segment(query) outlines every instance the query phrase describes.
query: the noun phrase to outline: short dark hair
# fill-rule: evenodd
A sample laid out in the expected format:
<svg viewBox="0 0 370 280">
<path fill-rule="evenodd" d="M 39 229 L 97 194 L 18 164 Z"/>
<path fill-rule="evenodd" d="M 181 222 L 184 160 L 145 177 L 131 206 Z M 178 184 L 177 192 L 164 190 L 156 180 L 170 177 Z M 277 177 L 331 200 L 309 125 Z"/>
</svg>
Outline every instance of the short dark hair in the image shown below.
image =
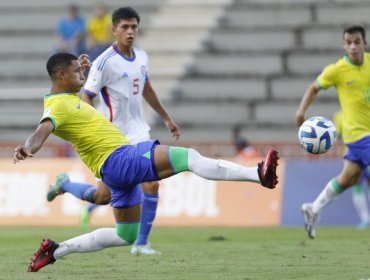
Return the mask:
<svg viewBox="0 0 370 280">
<path fill-rule="evenodd" d="M 55 79 L 55 73 L 60 70 L 64 70 L 68 68 L 72 63 L 73 60 L 78 60 L 78 59 L 75 55 L 68 53 L 56 53 L 51 56 L 48 60 L 46 64 L 46 68 L 50 78 L 53 80 Z"/>
<path fill-rule="evenodd" d="M 343 30 L 343 38 L 346 32 L 351 34 L 359 32 L 361 35 L 364 41 L 366 41 L 366 32 L 364 26 L 357 24 L 355 25 L 351 25 L 347 27 Z"/>
<path fill-rule="evenodd" d="M 136 18 L 138 23 L 140 23 L 140 17 L 137 11 L 130 7 L 122 7 L 115 10 L 112 15 L 112 23 L 114 26 L 118 24 L 122 19 L 126 20 L 134 18 Z"/>
</svg>

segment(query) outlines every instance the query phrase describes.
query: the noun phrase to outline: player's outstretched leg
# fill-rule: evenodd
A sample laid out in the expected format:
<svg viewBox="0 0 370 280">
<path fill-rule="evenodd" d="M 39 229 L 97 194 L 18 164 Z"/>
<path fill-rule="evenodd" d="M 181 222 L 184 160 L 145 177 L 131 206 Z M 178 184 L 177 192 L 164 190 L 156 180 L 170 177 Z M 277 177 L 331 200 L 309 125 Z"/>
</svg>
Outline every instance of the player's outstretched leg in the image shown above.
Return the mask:
<svg viewBox="0 0 370 280">
<path fill-rule="evenodd" d="M 38 251 L 34 254 L 28 267 L 28 272 L 36 272 L 42 268 L 43 267 L 49 264 L 53 264 L 56 261 L 53 255 L 54 251 L 59 247 L 59 245 L 53 241 L 49 239 L 44 239 L 42 242 L 40 247 Z"/>
<path fill-rule="evenodd" d="M 139 222 L 134 222 L 132 223 L 117 224 L 115 228 L 102 228 L 86 234 L 78 236 L 60 243 L 57 243 L 49 239 L 43 240 L 39 249 L 34 255 L 28 268 L 28 272 L 36 272 L 47 265 L 53 263 L 57 260 L 73 253 L 82 253 L 93 252 L 105 249 L 106 248 L 120 246 L 125 246 L 133 244 L 137 237 L 139 226 Z"/>
<path fill-rule="evenodd" d="M 94 195 L 97 189 L 96 187 L 90 184 L 81 183 L 77 183 L 71 182 L 68 175 L 64 173 L 62 173 L 57 176 L 56 181 L 52 184 L 47 192 L 46 197 L 48 201 L 52 201 L 59 195 L 61 195 L 67 192 L 82 200 L 94 203 Z"/>
<path fill-rule="evenodd" d="M 61 173 L 56 177 L 56 181 L 52 184 L 47 192 L 47 196 L 46 194 L 47 199 L 50 203 L 52 201 L 57 197 L 55 196 L 61 195 L 64 193 L 63 186 L 66 183 L 71 181 L 66 173 Z"/>
<path fill-rule="evenodd" d="M 217 160 L 208 158 L 201 155 L 194 149 L 188 149 L 188 155 L 186 158 L 189 164 L 185 165 L 189 169 L 181 168 L 183 169 L 178 168 L 181 172 L 188 170 L 203 178 L 211 180 L 236 181 L 240 181 L 260 183 L 263 186 L 270 189 L 274 189 L 278 183 L 278 178 L 276 171 L 278 164 L 278 152 L 274 149 L 270 149 L 268 152 L 265 160 L 258 164 L 257 168 L 255 167 L 248 167 L 224 160 Z M 178 159 L 182 155 L 176 157 L 170 148 L 169 152 L 171 165 L 175 167 L 174 170 L 177 170 L 176 165 L 179 160 Z M 182 149 L 180 148 L 172 148 L 175 149 Z"/>
<path fill-rule="evenodd" d="M 73 253 L 83 253 L 99 251 L 109 247 L 124 246 L 132 245 L 137 238 L 140 226 L 139 220 L 141 211 L 141 204 L 130 207 L 122 208 L 113 208 L 114 215 L 116 220 L 116 228 L 103 228 L 97 229 L 89 233 L 75 237 L 60 243 L 56 243 L 48 239 L 44 240 L 32 259 L 28 269 L 29 272 L 36 272 L 46 265 L 53 263 L 57 260 Z"/>
</svg>

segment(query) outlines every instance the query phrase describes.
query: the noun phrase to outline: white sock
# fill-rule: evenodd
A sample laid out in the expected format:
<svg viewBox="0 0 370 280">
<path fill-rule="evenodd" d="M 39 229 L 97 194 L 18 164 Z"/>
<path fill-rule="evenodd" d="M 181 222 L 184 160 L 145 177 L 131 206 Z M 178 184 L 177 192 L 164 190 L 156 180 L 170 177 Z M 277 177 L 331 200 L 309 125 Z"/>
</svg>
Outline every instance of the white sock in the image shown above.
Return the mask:
<svg viewBox="0 0 370 280">
<path fill-rule="evenodd" d="M 362 223 L 369 223 L 370 221 L 370 216 L 367 203 L 367 199 L 366 195 L 363 190 L 358 191 L 360 192 L 355 191 L 352 193 L 352 197 L 353 203 L 358 214 Z"/>
<path fill-rule="evenodd" d="M 312 211 L 316 214 L 320 213 L 324 208 L 325 207 L 329 204 L 345 190 L 341 189 L 337 189 L 341 187 L 336 183 L 335 179 L 330 180 L 325 187 L 313 203 L 312 206 Z"/>
<path fill-rule="evenodd" d="M 201 155 L 194 149 L 188 149 L 188 158 L 189 170 L 194 173 L 203 178 L 211 180 L 239 181 L 245 181 L 261 183 L 258 174 L 257 167 L 245 167 L 228 161 L 222 160 L 216 160 L 208 158 Z"/>
<path fill-rule="evenodd" d="M 109 247 L 124 246 L 129 244 L 120 238 L 116 233 L 116 228 L 102 228 L 94 231 L 71 239 L 63 242 L 59 244 L 59 247 L 55 251 L 53 255 L 56 260 L 70 254 L 75 253 L 82 253 L 98 251 Z"/>
</svg>

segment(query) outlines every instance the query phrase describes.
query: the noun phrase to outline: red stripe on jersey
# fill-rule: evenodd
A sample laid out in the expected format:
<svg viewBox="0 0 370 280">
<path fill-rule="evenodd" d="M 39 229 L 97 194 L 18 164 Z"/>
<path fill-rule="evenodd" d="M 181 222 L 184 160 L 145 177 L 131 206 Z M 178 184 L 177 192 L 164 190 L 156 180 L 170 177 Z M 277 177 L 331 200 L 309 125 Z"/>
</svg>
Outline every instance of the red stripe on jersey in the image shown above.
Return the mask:
<svg viewBox="0 0 370 280">
<path fill-rule="evenodd" d="M 112 122 L 113 117 L 113 113 L 112 106 L 110 100 L 109 94 L 107 88 L 108 87 L 103 87 L 101 90 L 101 92 L 103 99 L 109 110 L 109 121 Z"/>
</svg>

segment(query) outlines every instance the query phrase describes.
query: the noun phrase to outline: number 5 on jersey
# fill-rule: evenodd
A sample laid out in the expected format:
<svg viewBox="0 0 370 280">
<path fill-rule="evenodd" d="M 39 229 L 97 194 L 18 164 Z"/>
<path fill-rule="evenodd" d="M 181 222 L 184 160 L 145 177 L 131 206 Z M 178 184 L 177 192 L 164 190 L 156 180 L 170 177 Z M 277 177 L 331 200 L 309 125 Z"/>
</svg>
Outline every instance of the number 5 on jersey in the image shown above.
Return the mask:
<svg viewBox="0 0 370 280">
<path fill-rule="evenodd" d="M 138 94 L 139 92 L 139 79 L 137 78 L 133 80 L 133 85 L 134 91 L 133 89 L 133 94 Z"/>
</svg>

